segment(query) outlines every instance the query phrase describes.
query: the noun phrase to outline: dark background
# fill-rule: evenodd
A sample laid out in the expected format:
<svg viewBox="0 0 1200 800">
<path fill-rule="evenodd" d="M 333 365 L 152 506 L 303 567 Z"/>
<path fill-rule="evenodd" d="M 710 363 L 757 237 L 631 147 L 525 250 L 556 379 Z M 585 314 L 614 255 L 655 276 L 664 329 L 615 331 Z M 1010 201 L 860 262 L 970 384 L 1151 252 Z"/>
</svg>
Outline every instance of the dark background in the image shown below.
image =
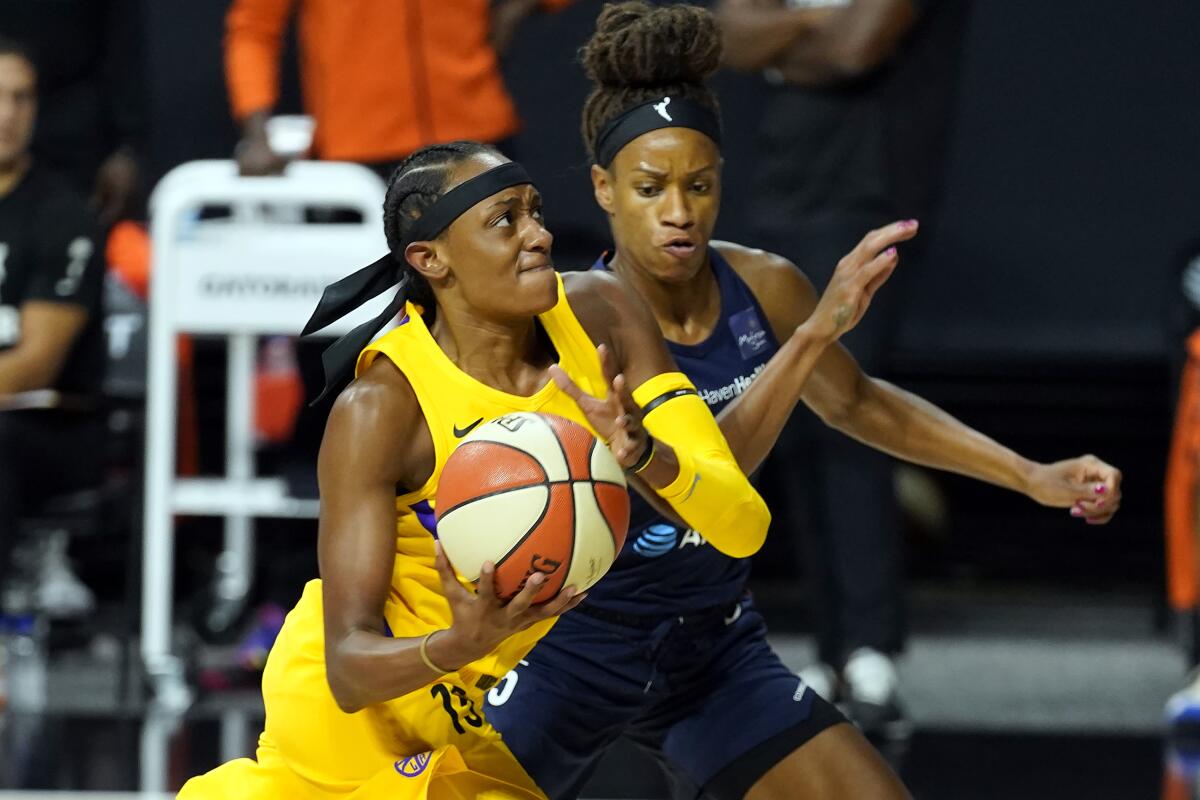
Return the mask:
<svg viewBox="0 0 1200 800">
<path fill-rule="evenodd" d="M 1077 525 L 1015 496 L 954 478 L 940 478 L 952 510 L 953 529 L 943 537 L 913 533 L 910 565 L 916 576 L 1157 589 L 1162 579 L 1161 487 L 1172 404 L 1168 356 L 1179 341 L 1166 322 L 1181 257 L 1200 232 L 1200 4 L 1186 0 L 1134 4 L 1113 2 L 1004 3 L 977 1 L 968 35 L 959 114 L 950 150 L 943 217 L 927 263 L 915 266 L 891 377 L 1031 457 L 1050 460 L 1092 451 L 1126 471 L 1126 504 L 1117 522 L 1103 529 Z M 605 246 L 604 223 L 591 198 L 577 118 L 587 87 L 573 54 L 591 30 L 600 3 L 584 1 L 557 15 L 534 18 L 523 27 L 505 67 L 527 129 L 516 141 L 514 155 L 526 164 L 544 192 L 560 267 L 579 266 Z M 229 156 L 237 134 L 229 114 L 220 61 L 224 0 L 159 0 L 146 4 L 153 120 L 151 159 L 157 174 L 186 159 Z M 744 215 L 762 93 L 759 77 L 723 74 L 718 80 L 727 128 L 724 210 L 717 236 L 753 244 Z M 769 578 L 789 575 L 788 537 L 775 536 L 757 575 Z M 299 110 L 294 72 L 287 78 L 282 111 Z"/>
</svg>

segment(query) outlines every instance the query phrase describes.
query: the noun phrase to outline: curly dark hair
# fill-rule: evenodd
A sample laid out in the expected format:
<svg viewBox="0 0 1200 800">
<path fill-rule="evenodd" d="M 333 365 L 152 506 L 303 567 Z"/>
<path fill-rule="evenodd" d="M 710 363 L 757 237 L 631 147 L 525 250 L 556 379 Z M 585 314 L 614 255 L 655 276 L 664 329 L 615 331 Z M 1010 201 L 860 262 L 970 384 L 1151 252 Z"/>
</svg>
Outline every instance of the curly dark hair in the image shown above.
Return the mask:
<svg viewBox="0 0 1200 800">
<path fill-rule="evenodd" d="M 721 36 L 713 16 L 706 9 L 688 5 L 655 6 L 636 1 L 606 4 L 597 19 L 596 31 L 580 51 L 580 59 L 594 87 L 584 104 L 581 129 L 585 146 L 594 162 L 596 137 L 608 122 L 633 107 L 669 94 L 686 98 L 720 114 L 718 101 L 704 81 L 718 69 L 721 53 Z"/>
<path fill-rule="evenodd" d="M 414 152 L 399 163 L 389 178 L 383 209 L 383 225 L 388 246 L 399 267 L 407 299 L 423 307 L 427 318 L 432 319 L 436 309 L 433 294 L 428 282 L 405 260 L 404 243 L 413 225 L 446 191 L 450 171 L 464 160 L 482 154 L 501 155 L 493 146 L 473 141 L 462 140 L 426 146 Z"/>
</svg>

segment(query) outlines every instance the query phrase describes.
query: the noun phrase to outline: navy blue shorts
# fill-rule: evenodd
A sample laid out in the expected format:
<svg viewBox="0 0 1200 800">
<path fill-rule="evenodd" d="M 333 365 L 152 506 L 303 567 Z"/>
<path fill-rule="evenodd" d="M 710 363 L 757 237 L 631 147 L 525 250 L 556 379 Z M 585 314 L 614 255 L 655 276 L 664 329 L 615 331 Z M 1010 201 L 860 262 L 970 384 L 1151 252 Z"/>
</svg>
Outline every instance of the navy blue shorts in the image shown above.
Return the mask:
<svg viewBox="0 0 1200 800">
<path fill-rule="evenodd" d="M 748 596 L 737 603 L 689 618 L 672 617 L 653 626 L 634 627 L 578 610 L 566 614 L 524 660 L 487 694 L 486 716 L 527 771 L 552 799 L 577 797 L 606 749 L 622 734 L 652 753 L 667 770 L 678 796 L 741 797 L 760 776 L 797 747 L 844 718 L 786 667 L 766 642 L 764 621 Z"/>
</svg>

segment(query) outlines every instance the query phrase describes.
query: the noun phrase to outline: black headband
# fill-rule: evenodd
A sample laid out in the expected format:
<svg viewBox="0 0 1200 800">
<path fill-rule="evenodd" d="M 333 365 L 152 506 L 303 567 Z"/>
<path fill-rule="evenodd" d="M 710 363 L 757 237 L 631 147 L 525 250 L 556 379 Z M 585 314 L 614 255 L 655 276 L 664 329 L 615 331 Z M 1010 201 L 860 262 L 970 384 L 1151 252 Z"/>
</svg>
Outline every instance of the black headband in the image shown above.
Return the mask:
<svg viewBox="0 0 1200 800">
<path fill-rule="evenodd" d="M 648 132 L 669 127 L 684 127 L 696 130 L 706 135 L 720 147 L 721 141 L 721 128 L 717 114 L 700 104 L 683 97 L 675 96 L 664 96 L 661 100 L 648 102 L 631 108 L 606 124 L 597 137 L 595 145 L 596 162 L 606 169 L 620 150 L 632 140 Z"/>
<path fill-rule="evenodd" d="M 371 264 L 326 287 L 318 304 L 300 335 L 307 336 L 326 327 L 399 283 L 396 295 L 380 315 L 356 327 L 333 343 L 322 355 L 326 384 L 316 403 L 333 389 L 346 383 L 352 376 L 359 355 L 379 330 L 403 308 L 407 300 L 410 275 L 401 270 L 398 260 L 404 258 L 404 250 L 411 242 L 432 240 L 452 224 L 459 216 L 484 199 L 513 186 L 533 183 L 524 168 L 516 162 L 508 162 L 465 181 L 444 194 L 415 222 L 409 234 L 401 243 L 399 252 L 389 252 Z"/>
<path fill-rule="evenodd" d="M 507 188 L 532 182 L 522 165 L 515 162 L 508 162 L 487 171 L 458 185 L 440 197 L 435 202 L 414 224 L 403 246 L 415 241 L 426 241 L 434 239 L 460 216 L 482 200 Z"/>
</svg>

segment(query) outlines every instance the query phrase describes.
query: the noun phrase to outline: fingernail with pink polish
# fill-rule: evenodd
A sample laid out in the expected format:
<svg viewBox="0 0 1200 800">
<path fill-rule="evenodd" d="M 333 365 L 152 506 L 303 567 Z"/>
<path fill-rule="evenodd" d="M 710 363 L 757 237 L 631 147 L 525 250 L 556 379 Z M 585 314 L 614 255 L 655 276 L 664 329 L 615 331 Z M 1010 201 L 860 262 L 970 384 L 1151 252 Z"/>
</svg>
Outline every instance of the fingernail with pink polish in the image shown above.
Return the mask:
<svg viewBox="0 0 1200 800">
<path fill-rule="evenodd" d="M 890 257 L 894 257 L 897 251 L 895 247 L 891 247 L 886 250 L 884 254 Z"/>
<path fill-rule="evenodd" d="M 1102 483 L 1094 485 L 1094 492 L 1097 494 L 1102 494 L 1106 493 L 1107 489 L 1106 485 Z"/>
<path fill-rule="evenodd" d="M 1077 517 L 1083 515 L 1083 510 L 1078 506 L 1073 506 L 1070 510 L 1070 515 Z"/>
</svg>

